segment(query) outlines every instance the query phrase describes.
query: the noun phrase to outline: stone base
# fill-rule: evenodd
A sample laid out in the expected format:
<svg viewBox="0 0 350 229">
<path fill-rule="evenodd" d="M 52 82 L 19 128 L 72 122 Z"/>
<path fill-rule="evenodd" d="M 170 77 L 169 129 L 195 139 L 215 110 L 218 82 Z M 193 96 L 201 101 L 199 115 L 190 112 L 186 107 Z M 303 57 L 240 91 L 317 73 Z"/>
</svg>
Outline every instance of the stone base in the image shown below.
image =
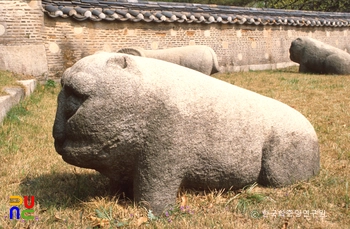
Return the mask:
<svg viewBox="0 0 350 229">
<path fill-rule="evenodd" d="M 298 66 L 299 64 L 292 62 L 283 62 L 281 63 L 265 64 L 255 65 L 251 65 L 233 66 L 221 66 L 220 68 L 220 72 L 235 72 L 254 71 L 271 70 L 285 68 L 293 66 Z"/>
<path fill-rule="evenodd" d="M 25 97 L 30 95 L 34 90 L 36 86 L 37 82 L 36 80 L 25 80 L 21 81 L 17 81 L 22 84 L 23 84 L 24 87 L 8 87 L 3 90 L 9 95 L 1 96 L 0 97 L 0 122 L 1 124 L 3 120 L 6 116 L 8 111 L 15 105 L 21 101 Z"/>
<path fill-rule="evenodd" d="M 0 45 L 0 70 L 7 70 L 19 74 L 30 75 L 35 77 L 38 79 L 44 79 L 48 72 L 47 60 L 46 55 L 46 51 L 44 45 L 32 45 L 10 46 Z"/>
</svg>

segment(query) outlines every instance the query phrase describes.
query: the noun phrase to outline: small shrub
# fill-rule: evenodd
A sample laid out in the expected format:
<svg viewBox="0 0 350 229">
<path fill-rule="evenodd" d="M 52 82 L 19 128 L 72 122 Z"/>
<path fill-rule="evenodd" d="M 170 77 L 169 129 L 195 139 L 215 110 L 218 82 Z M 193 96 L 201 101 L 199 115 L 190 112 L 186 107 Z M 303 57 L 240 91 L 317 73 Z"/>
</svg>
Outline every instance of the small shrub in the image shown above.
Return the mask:
<svg viewBox="0 0 350 229">
<path fill-rule="evenodd" d="M 56 86 L 56 82 L 53 80 L 50 79 L 46 81 L 45 86 L 47 88 L 55 88 Z"/>
</svg>

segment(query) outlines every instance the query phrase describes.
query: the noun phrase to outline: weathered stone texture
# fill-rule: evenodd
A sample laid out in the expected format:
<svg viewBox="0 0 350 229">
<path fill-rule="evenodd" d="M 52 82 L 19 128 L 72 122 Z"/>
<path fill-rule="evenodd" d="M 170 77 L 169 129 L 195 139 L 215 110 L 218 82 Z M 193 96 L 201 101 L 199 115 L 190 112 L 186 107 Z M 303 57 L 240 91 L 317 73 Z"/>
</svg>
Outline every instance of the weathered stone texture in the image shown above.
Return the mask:
<svg viewBox="0 0 350 229">
<path fill-rule="evenodd" d="M 216 53 L 210 47 L 202 45 L 191 45 L 193 46 L 188 46 L 172 48 L 157 50 L 145 50 L 141 48 L 124 48 L 117 51 L 120 53 L 124 53 L 139 56 L 158 59 L 162 60 L 183 66 L 203 73 L 209 75 L 219 72 L 219 67 Z"/>
<path fill-rule="evenodd" d="M 335 47 L 309 37 L 301 37 L 303 38 L 298 38 L 292 42 L 290 49 L 290 56 L 291 60 L 300 64 L 299 72 L 309 73 L 330 74 L 350 74 L 350 54 L 342 50 Z"/>
<path fill-rule="evenodd" d="M 43 44 L 32 44 L 30 45 L 12 45 L 4 46 L 0 48 L 0 69 L 7 70 L 20 74 L 24 74 L 33 76 L 39 78 L 43 78 L 47 75 L 48 71 L 47 63 L 46 52 L 45 48 Z"/>
<path fill-rule="evenodd" d="M 318 173 L 320 168 L 319 146 L 316 134 L 312 126 L 306 118 L 294 109 L 278 101 L 235 86 L 190 69 L 159 60 L 116 53 L 100 53 L 82 59 L 64 73 L 62 80 L 63 88 L 58 97 L 58 107 L 53 132 L 56 150 L 66 162 L 77 166 L 95 169 L 110 178 L 112 184 L 121 191 L 133 194 L 136 201 L 147 201 L 155 212 L 159 213 L 169 204 L 174 204 L 179 187 L 202 189 L 240 188 L 254 182 L 270 186 L 281 186 L 309 178 Z"/>
</svg>

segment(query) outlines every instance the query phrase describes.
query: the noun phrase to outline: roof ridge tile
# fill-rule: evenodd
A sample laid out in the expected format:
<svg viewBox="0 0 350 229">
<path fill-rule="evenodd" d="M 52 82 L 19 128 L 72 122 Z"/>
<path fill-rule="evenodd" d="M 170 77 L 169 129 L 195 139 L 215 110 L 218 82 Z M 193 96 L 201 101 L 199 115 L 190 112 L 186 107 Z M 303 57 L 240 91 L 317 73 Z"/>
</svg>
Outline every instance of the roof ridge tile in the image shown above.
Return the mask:
<svg viewBox="0 0 350 229">
<path fill-rule="evenodd" d="M 285 10 L 265 8 L 255 8 L 217 5 L 213 4 L 182 3 L 172 2 L 155 2 L 139 0 L 118 0 L 114 1 L 100 0 L 73 0 L 69 1 L 55 0 L 42 0 L 43 11 L 51 17 L 61 17 L 65 18 L 72 17 L 80 21 L 90 19 L 94 21 L 106 20 L 111 21 L 127 21 L 136 22 L 140 21 L 151 22 L 177 22 L 181 23 L 186 21 L 188 23 L 220 23 L 225 24 L 229 23 L 233 24 L 270 25 L 307 26 L 323 26 L 338 27 L 343 26 L 350 27 L 350 13 L 326 12 L 307 11 Z"/>
</svg>

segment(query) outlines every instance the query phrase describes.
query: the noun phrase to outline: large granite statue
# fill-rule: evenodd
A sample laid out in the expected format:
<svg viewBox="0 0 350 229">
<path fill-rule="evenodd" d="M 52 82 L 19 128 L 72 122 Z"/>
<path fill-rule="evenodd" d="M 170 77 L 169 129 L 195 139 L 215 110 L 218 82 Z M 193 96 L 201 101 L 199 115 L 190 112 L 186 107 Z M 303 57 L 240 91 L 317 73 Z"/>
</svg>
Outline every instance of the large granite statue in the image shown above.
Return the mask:
<svg viewBox="0 0 350 229">
<path fill-rule="evenodd" d="M 316 40 L 309 37 L 301 37 L 303 38 L 298 38 L 292 42 L 290 49 L 290 59 L 295 62 L 300 64 L 299 72 L 308 73 L 331 74 L 350 74 L 350 54 L 342 50 Z"/>
<path fill-rule="evenodd" d="M 131 54 L 132 55 L 145 57 L 158 59 L 173 63 L 196 70 L 205 74 L 210 75 L 219 72 L 219 67 L 217 58 L 216 54 L 213 49 L 207 46 L 201 45 L 192 45 L 194 46 L 189 46 L 173 48 L 157 50 L 145 50 L 141 48 L 124 48 L 119 50 L 118 52 L 121 53 Z"/>
<path fill-rule="evenodd" d="M 169 204 L 174 204 L 179 187 L 199 189 L 219 189 L 240 188 L 254 182 L 264 185 L 277 187 L 308 179 L 319 172 L 320 164 L 318 139 L 312 126 L 306 118 L 294 109 L 278 101 L 238 87 L 190 69 L 159 60 L 117 53 L 99 53 L 82 59 L 65 71 L 62 80 L 62 89 L 58 97 L 58 106 L 53 131 L 56 149 L 66 162 L 81 167 L 94 169 L 110 178 L 112 184 L 119 190 L 133 195 L 136 201 L 147 201 L 155 212 L 159 213 Z"/>
</svg>

